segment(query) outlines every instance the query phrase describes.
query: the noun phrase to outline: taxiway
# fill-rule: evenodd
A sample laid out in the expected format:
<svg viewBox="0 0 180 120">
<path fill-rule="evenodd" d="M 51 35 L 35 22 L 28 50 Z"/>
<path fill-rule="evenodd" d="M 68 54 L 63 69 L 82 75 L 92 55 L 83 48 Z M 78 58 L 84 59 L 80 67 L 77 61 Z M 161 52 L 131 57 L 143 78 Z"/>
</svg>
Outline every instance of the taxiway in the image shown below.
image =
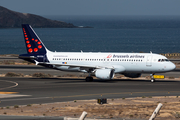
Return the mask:
<svg viewBox="0 0 180 120">
<path fill-rule="evenodd" d="M 57 102 L 70 101 L 77 100 L 75 101 L 82 100 L 102 98 L 120 98 L 149 96 L 159 96 L 180 95 L 180 88 L 179 90 L 180 82 L 178 81 L 166 81 L 160 80 L 153 83 L 146 80 L 131 80 L 123 79 L 119 80 L 103 81 L 96 80 L 93 82 L 85 82 L 84 79 L 66 78 L 11 78 L 1 77 L 0 80 L 1 95 L 5 96 L 0 98 L 0 107 L 2 107 L 18 105 L 39 104 Z"/>
</svg>

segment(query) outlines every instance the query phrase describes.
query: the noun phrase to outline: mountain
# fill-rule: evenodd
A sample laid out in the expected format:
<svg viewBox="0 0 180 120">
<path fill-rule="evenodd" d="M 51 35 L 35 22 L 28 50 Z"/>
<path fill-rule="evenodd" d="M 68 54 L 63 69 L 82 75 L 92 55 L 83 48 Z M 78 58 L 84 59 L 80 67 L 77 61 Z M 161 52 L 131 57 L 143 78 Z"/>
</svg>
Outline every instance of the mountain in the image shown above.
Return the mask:
<svg viewBox="0 0 180 120">
<path fill-rule="evenodd" d="M 77 26 L 75 26 L 72 24 L 60 21 L 52 20 L 36 15 L 27 13 L 22 13 L 13 11 L 8 9 L 1 6 L 0 7 L 0 28 L 17 28 L 21 27 L 21 24 L 29 24 L 33 27 L 48 28 L 77 28 Z"/>
</svg>

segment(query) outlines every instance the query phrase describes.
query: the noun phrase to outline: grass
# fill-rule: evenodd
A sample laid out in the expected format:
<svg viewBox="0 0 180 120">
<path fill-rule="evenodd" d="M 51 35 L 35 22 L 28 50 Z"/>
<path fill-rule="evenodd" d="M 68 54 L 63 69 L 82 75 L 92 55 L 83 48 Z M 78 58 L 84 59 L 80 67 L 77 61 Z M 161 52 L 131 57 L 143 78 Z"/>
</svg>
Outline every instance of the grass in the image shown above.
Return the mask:
<svg viewBox="0 0 180 120">
<path fill-rule="evenodd" d="M 18 105 L 14 105 L 14 108 L 19 108 L 19 106 Z"/>
<path fill-rule="evenodd" d="M 25 76 L 21 73 L 19 73 L 9 72 L 5 74 L 5 77 L 21 77 Z"/>
<path fill-rule="evenodd" d="M 27 106 L 29 107 L 33 105 L 29 104 Z"/>
<path fill-rule="evenodd" d="M 53 76 L 49 74 L 39 73 L 35 73 L 31 76 L 33 77 L 44 78 L 49 78 Z"/>
<path fill-rule="evenodd" d="M 128 116 L 132 118 L 133 116 L 134 115 L 130 115 Z"/>
<path fill-rule="evenodd" d="M 175 116 L 176 118 L 180 118 L 180 113 L 178 112 L 176 112 Z"/>
</svg>

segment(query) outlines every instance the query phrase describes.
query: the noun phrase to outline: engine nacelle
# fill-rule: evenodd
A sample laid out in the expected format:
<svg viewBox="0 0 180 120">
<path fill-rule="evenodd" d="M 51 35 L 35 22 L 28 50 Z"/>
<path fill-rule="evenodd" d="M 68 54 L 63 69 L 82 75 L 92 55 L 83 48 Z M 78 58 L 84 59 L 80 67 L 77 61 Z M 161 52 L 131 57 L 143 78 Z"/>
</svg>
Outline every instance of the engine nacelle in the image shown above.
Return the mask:
<svg viewBox="0 0 180 120">
<path fill-rule="evenodd" d="M 127 77 L 134 78 L 136 78 L 141 77 L 141 73 L 124 73 L 123 75 Z"/>
<path fill-rule="evenodd" d="M 112 69 L 97 69 L 95 73 L 95 76 L 100 79 L 112 79 L 114 76 L 114 70 Z"/>
</svg>

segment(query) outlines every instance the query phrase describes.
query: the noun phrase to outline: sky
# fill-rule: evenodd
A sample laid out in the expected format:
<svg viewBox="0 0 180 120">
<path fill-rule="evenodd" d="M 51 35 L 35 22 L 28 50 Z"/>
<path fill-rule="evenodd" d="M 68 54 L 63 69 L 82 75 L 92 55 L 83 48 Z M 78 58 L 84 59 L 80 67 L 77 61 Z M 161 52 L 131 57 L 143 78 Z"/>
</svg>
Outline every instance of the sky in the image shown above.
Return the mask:
<svg viewBox="0 0 180 120">
<path fill-rule="evenodd" d="M 180 15 L 180 0 L 0 0 L 0 6 L 2 6 L 14 11 L 25 13 L 28 13 L 40 15 Z"/>
</svg>

